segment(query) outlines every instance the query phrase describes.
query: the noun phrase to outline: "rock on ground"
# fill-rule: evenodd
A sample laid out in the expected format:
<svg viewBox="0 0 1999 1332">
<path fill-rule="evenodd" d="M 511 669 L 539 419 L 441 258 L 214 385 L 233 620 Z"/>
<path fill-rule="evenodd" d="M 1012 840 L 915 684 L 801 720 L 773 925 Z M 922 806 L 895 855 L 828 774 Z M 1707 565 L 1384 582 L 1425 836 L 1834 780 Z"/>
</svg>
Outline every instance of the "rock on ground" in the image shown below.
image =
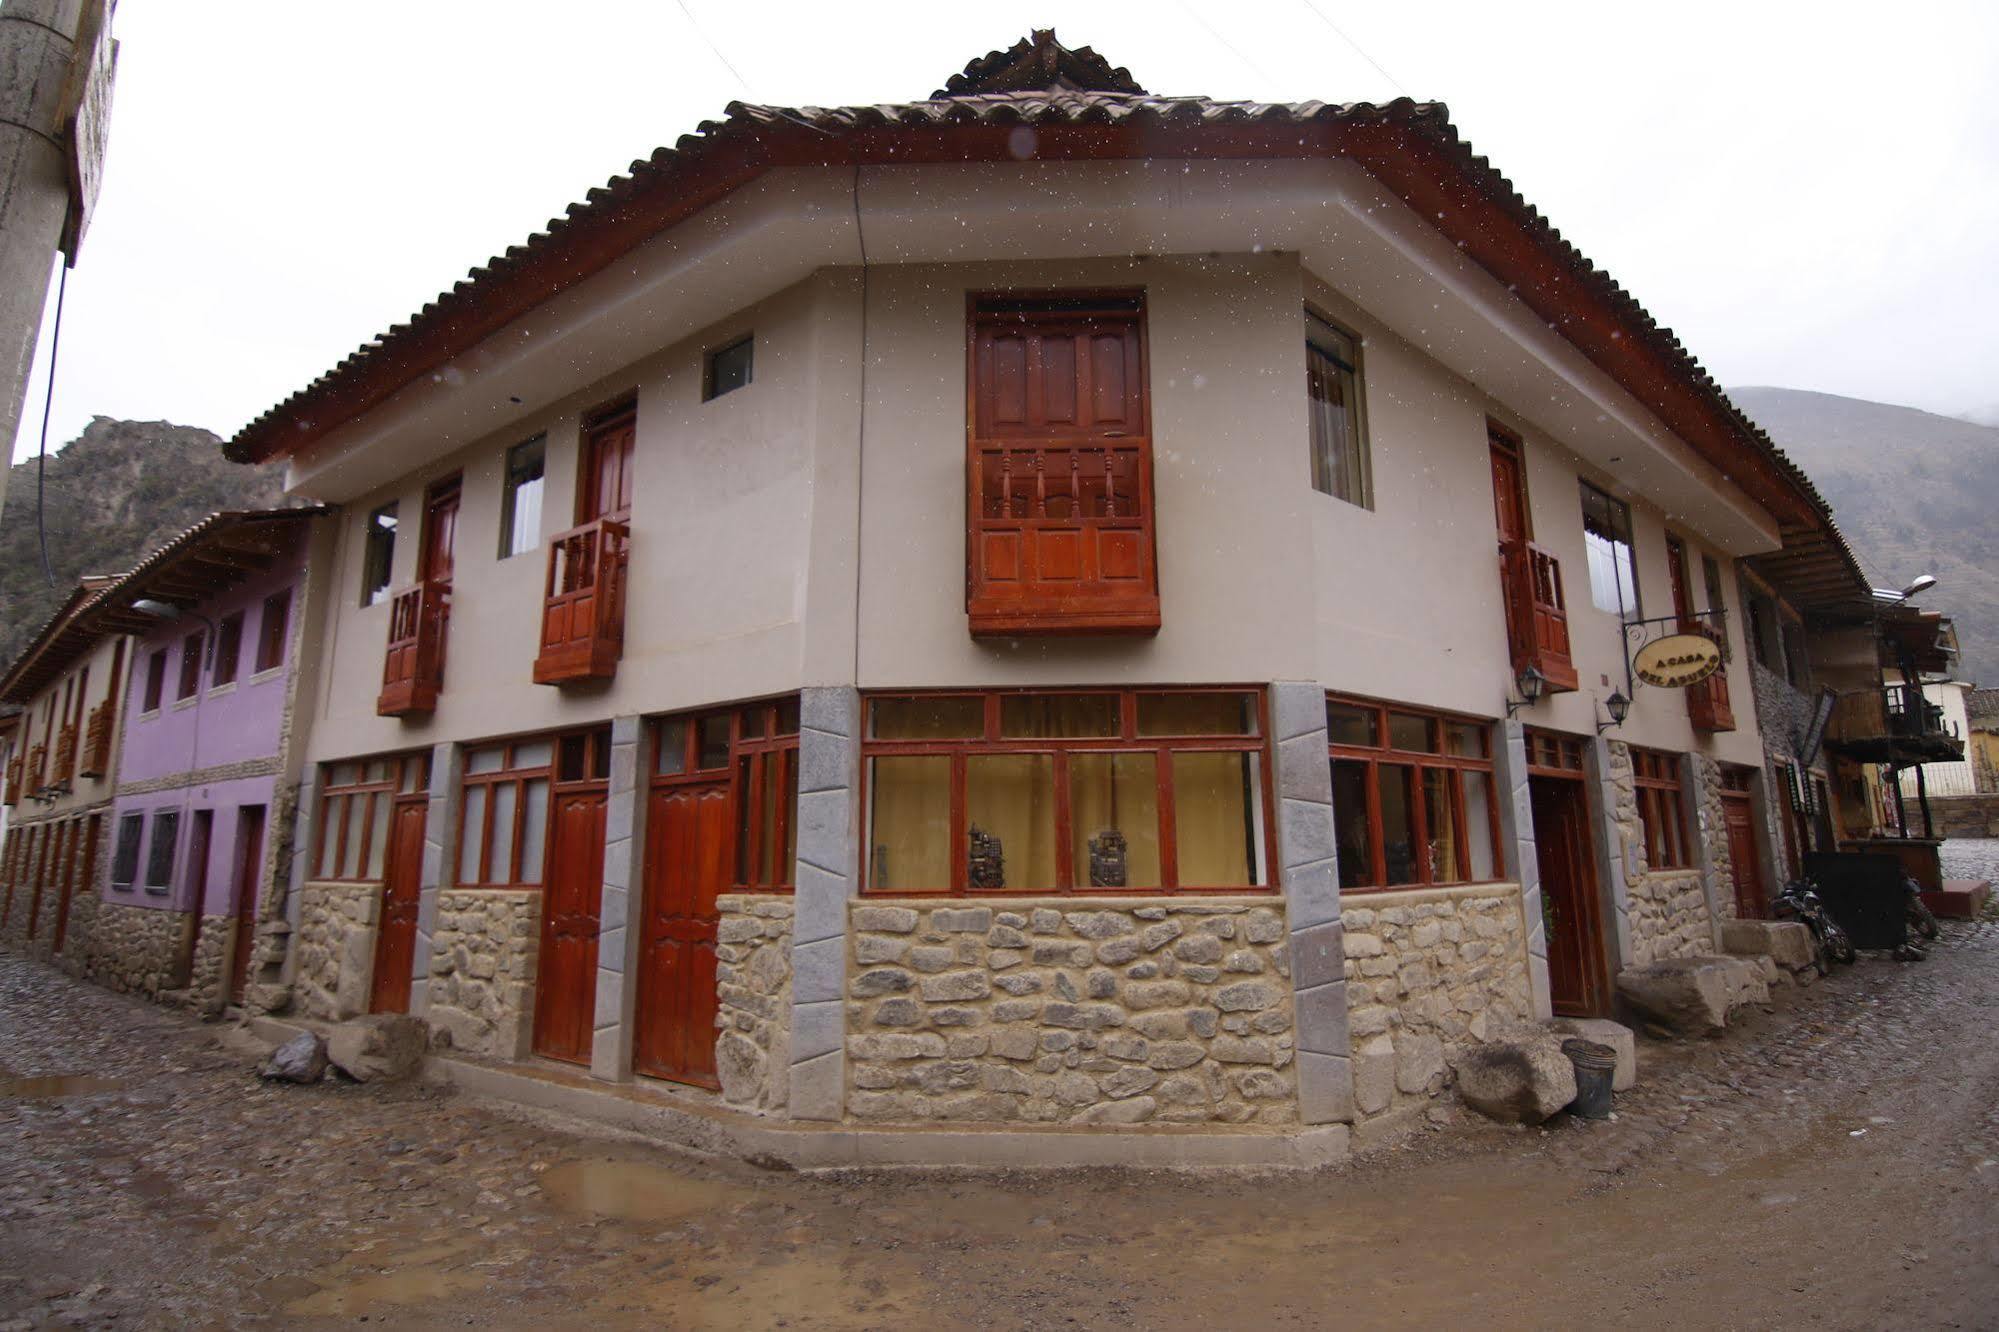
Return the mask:
<svg viewBox="0 0 1999 1332">
<path fill-rule="evenodd" d="M 350 1020 L 335 1028 L 325 1043 L 328 1059 L 335 1068 L 358 1082 L 395 1081 L 411 1076 L 419 1069 L 427 1043 L 427 1029 L 422 1020 L 399 1014 L 374 1014 Z"/>
<path fill-rule="evenodd" d="M 1509 1123 L 1540 1123 L 1568 1105 L 1577 1095 L 1573 1068 L 1552 1034 L 1522 1034 L 1516 1038 L 1467 1047 L 1455 1054 L 1454 1065 L 1459 1093 L 1467 1105 L 1492 1119 Z"/>
<path fill-rule="evenodd" d="M 1768 1003 L 1770 990 L 1757 964 L 1738 957 L 1705 956 L 1673 959 L 1627 969 L 1617 976 L 1617 992 L 1634 1010 L 1681 1035 L 1703 1035 L 1723 1029 L 1731 1012 L 1749 1003 Z"/>
<path fill-rule="evenodd" d="M 307 1084 L 319 1082 L 329 1064 L 327 1043 L 324 1038 L 313 1032 L 302 1032 L 275 1049 L 260 1071 L 263 1078 L 270 1080 Z"/>
</svg>

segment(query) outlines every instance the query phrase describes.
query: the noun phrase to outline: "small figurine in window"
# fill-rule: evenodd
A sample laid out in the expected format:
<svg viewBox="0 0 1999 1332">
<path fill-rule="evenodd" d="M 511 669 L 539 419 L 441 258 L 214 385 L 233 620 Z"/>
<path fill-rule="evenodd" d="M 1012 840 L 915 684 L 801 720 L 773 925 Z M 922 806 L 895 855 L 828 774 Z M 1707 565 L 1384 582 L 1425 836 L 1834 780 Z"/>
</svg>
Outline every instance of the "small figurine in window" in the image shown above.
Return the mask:
<svg viewBox="0 0 1999 1332">
<path fill-rule="evenodd" d="M 1004 851 L 1000 838 L 985 832 L 975 824 L 968 829 L 968 851 L 967 874 L 968 886 L 973 889 L 998 889 L 1005 887 Z"/>
<path fill-rule="evenodd" d="M 1103 830 L 1089 839 L 1089 881 L 1092 888 L 1122 888 L 1127 886 L 1127 840 L 1121 832 L 1114 828 Z"/>
</svg>

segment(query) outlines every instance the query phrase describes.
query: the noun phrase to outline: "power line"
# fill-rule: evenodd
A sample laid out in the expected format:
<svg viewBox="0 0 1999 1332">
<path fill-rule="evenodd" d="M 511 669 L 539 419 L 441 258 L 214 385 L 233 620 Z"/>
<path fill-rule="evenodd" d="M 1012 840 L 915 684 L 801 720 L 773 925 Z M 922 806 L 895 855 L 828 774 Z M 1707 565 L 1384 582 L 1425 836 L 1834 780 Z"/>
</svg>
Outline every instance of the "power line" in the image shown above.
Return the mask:
<svg viewBox="0 0 1999 1332">
<path fill-rule="evenodd" d="M 40 433 L 40 446 L 37 462 L 37 532 L 41 561 L 48 586 L 55 587 L 56 581 L 49 554 L 45 520 L 45 471 L 50 421 L 58 358 L 68 265 L 67 260 L 60 269 L 58 294 L 51 343 L 43 422 Z"/>
<path fill-rule="evenodd" d="M 695 33 L 717 59 L 735 79 L 745 92 L 754 100 L 758 100 L 757 95 L 740 72 L 727 58 L 716 43 L 709 37 L 695 18 L 684 0 L 674 0 L 677 6 Z"/>
<path fill-rule="evenodd" d="M 1276 81 L 1264 70 L 1237 47 L 1222 33 L 1206 21 L 1188 0 L 1179 0 L 1180 8 L 1204 30 L 1257 76 L 1269 88 L 1276 86 Z"/>
<path fill-rule="evenodd" d="M 1328 17 L 1319 7 L 1315 0 L 1301 0 L 1305 7 L 1400 92 L 1406 97 L 1414 97 L 1403 85 L 1351 37 Z"/>
</svg>

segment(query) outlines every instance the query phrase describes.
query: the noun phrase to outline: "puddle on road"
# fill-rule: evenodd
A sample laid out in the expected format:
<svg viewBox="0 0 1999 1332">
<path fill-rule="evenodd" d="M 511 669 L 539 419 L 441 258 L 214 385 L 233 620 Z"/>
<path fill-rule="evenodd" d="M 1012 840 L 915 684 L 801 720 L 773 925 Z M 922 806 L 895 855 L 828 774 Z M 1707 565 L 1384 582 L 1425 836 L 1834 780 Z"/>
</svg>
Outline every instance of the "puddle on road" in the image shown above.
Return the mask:
<svg viewBox="0 0 1999 1332">
<path fill-rule="evenodd" d="M 124 1081 L 88 1075 L 48 1075 L 0 1080 L 0 1099 L 56 1099 L 122 1090 Z"/>
<path fill-rule="evenodd" d="M 332 1266 L 306 1277 L 290 1276 L 264 1282 L 266 1298 L 284 1301 L 284 1313 L 293 1317 L 350 1317 L 372 1314 L 386 1307 L 428 1304 L 482 1288 L 488 1283 L 486 1275 L 468 1266 L 450 1267 L 450 1260 L 467 1258 L 478 1245 L 477 1237 L 466 1237 L 395 1252 L 386 1251 L 393 1240 L 371 1240 Z M 380 1269 L 392 1260 L 404 1264 L 391 1270 Z"/>
<path fill-rule="evenodd" d="M 688 1176 L 663 1167 L 625 1160 L 587 1160 L 566 1163 L 549 1169 L 539 1181 L 548 1198 L 557 1209 L 576 1217 L 650 1223 L 677 1221 L 700 1212 L 711 1211 L 751 1196 L 742 1186 Z"/>
</svg>

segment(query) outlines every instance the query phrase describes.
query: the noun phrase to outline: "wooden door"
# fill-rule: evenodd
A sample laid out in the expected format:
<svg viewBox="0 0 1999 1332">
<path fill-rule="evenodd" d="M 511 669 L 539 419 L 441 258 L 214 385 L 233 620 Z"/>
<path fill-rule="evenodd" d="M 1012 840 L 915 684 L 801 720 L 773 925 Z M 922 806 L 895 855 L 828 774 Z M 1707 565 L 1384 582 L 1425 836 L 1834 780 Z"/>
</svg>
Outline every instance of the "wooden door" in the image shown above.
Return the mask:
<svg viewBox="0 0 1999 1332">
<path fill-rule="evenodd" d="M 432 487 L 427 495 L 424 532 L 419 569 L 419 579 L 449 584 L 453 575 L 455 532 L 461 488 L 459 478 L 453 477 Z"/>
<path fill-rule="evenodd" d="M 1674 612 L 1682 632 L 1694 631 L 1694 614 L 1688 586 L 1684 545 L 1678 537 L 1669 534 L 1666 539 L 1669 571 L 1669 579 Z"/>
<path fill-rule="evenodd" d="M 1529 779 L 1553 1010 L 1557 1015 L 1591 1017 L 1608 1015 L 1610 1007 L 1609 973 L 1584 782 L 1565 778 L 1534 776 Z"/>
<path fill-rule="evenodd" d="M 1510 442 L 1497 435 L 1491 435 L 1489 440 L 1498 540 L 1502 557 L 1514 551 L 1531 539 L 1531 530 L 1526 503 L 1519 451 Z"/>
<path fill-rule="evenodd" d="M 1744 919 L 1761 919 L 1767 915 L 1767 893 L 1762 877 L 1750 797 L 1747 792 L 1724 791 L 1723 804 L 1737 917 Z"/>
<path fill-rule="evenodd" d="M 385 861 L 383 891 L 371 986 L 370 1011 L 380 1013 L 408 1012 L 415 952 L 425 830 L 427 815 L 427 797 L 398 797 L 394 802 Z"/>
<path fill-rule="evenodd" d="M 186 955 L 182 960 L 180 971 L 181 984 L 188 983 L 193 977 L 195 960 L 199 954 L 201 924 L 205 902 L 207 872 L 213 825 L 213 810 L 194 810 L 185 865 L 187 890 L 184 896 L 190 916 Z"/>
<path fill-rule="evenodd" d="M 603 787 L 557 791 L 554 798 L 545 884 L 534 1030 L 534 1050 L 543 1056 L 581 1064 L 589 1063 L 594 1026 L 598 938 L 608 794 Z"/>
<path fill-rule="evenodd" d="M 579 489 L 578 526 L 603 518 L 627 519 L 631 513 L 636 427 L 635 411 L 628 409 L 601 420 L 591 427 L 586 443 L 583 484 Z"/>
<path fill-rule="evenodd" d="M 715 1088 L 717 896 L 726 891 L 731 874 L 730 799 L 727 781 L 661 787 L 653 792 L 649 808 L 633 1066 L 638 1073 Z"/>
<path fill-rule="evenodd" d="M 265 810 L 262 805 L 239 807 L 237 847 L 233 892 L 234 930 L 228 996 L 230 1003 L 241 1004 L 246 990 L 253 948 L 258 908 L 258 884 L 262 864 Z"/>
<path fill-rule="evenodd" d="M 76 888 L 80 884 L 85 892 L 94 892 L 95 861 L 101 826 L 101 815 L 93 814 L 78 825 L 83 842 L 81 848 L 72 847 L 72 874 L 66 875 L 58 905 L 52 944 L 52 951 L 59 956 L 64 946 L 71 905 Z"/>
<path fill-rule="evenodd" d="M 65 848 L 70 836 L 70 825 L 57 823 L 48 826 L 50 846 L 45 857 L 45 877 L 38 877 L 30 903 L 26 936 L 31 942 L 38 936 L 41 908 L 45 883 L 62 875 L 69 856 Z"/>
</svg>

